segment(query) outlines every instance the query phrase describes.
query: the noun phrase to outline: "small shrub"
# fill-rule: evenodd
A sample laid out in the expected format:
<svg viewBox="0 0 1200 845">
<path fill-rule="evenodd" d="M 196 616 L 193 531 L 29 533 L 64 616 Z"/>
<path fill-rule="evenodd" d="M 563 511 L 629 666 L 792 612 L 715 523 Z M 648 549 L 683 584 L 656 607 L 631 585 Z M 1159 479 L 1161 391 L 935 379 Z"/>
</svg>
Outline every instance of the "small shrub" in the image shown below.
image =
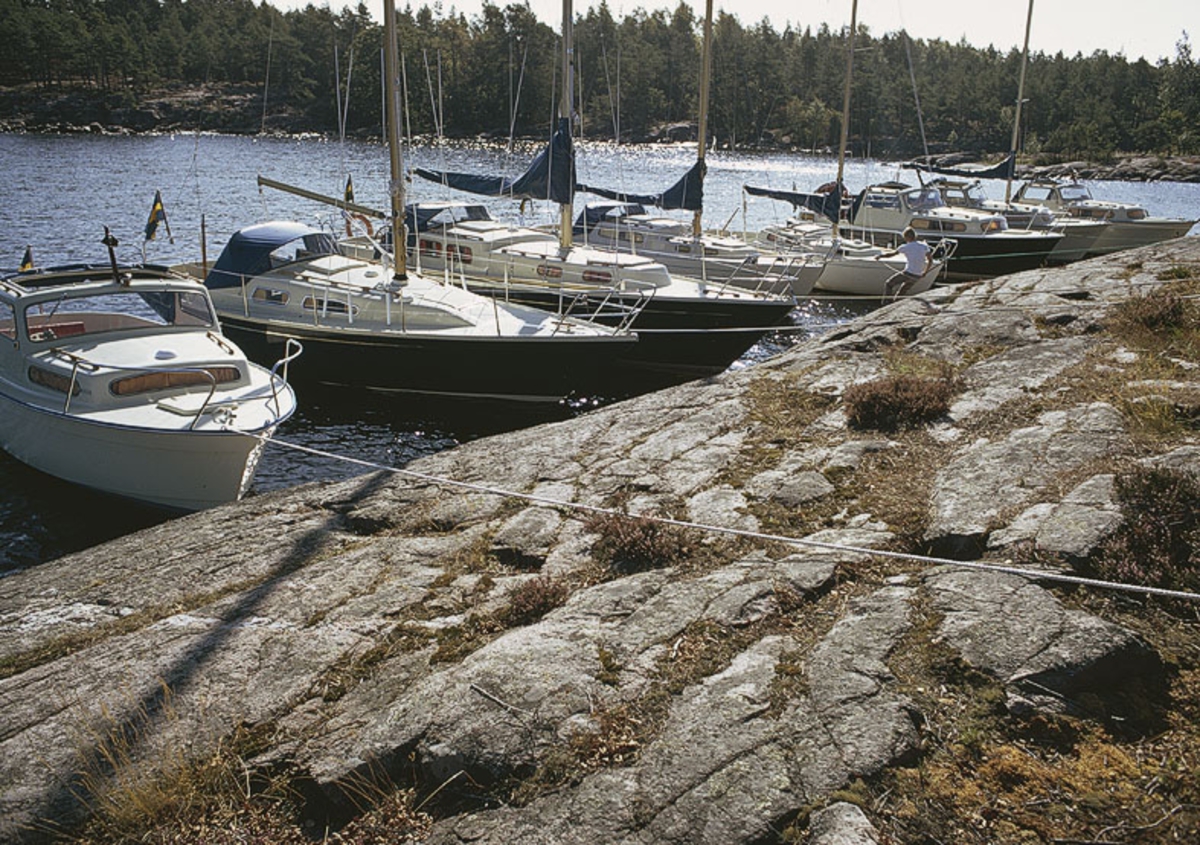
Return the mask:
<svg viewBox="0 0 1200 845">
<path fill-rule="evenodd" d="M 523 582 L 508 592 L 509 604 L 499 612 L 500 621 L 508 626 L 528 624 L 537 620 L 552 610 L 562 605 L 570 594 L 567 584 L 543 574 Z"/>
<path fill-rule="evenodd" d="M 1195 474 L 1160 468 L 1139 470 L 1118 476 L 1115 491 L 1125 520 L 1118 531 L 1103 544 L 1093 562 L 1097 574 L 1108 579 L 1170 589 L 1200 590 L 1200 512 L 1197 507 L 1200 496 L 1200 479 Z"/>
<path fill-rule="evenodd" d="M 892 431 L 920 426 L 945 414 L 949 409 L 951 401 L 959 388 L 959 380 L 947 374 L 934 379 L 902 374 L 850 386 L 846 389 L 843 398 L 847 420 L 852 427 Z"/>
<path fill-rule="evenodd" d="M 585 524 L 586 531 L 600 535 L 592 547 L 593 555 L 617 572 L 630 573 L 668 566 L 686 557 L 692 551 L 687 533 L 679 527 L 644 517 L 624 514 L 600 514 L 590 517 Z"/>
<path fill-rule="evenodd" d="M 1179 328 L 1184 325 L 1188 310 L 1186 300 L 1177 294 L 1163 291 L 1156 291 L 1147 295 L 1131 297 L 1116 308 L 1115 317 L 1118 323 L 1156 331 Z"/>
</svg>

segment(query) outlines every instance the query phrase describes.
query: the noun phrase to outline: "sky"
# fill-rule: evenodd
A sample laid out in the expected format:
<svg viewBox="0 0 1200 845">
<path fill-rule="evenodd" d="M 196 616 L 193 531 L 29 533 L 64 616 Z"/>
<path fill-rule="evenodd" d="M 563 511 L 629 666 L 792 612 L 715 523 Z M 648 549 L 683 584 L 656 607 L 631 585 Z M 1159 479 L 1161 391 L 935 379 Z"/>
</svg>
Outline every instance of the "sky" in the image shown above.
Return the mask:
<svg viewBox="0 0 1200 845">
<path fill-rule="evenodd" d="M 1175 44 L 1186 30 L 1196 58 L 1200 56 L 1200 3 L 1195 0 L 1042 0 L 1034 5 L 1030 42 L 1031 52 L 1088 54 L 1101 49 L 1155 62 L 1162 58 L 1175 59 Z M 859 0 L 857 19 L 875 35 L 906 29 L 914 38 L 939 38 L 957 43 L 963 37 L 972 45 L 1006 50 L 1023 45 L 1028 5 L 1027 0 L 932 0 Z M 851 0 L 714 0 L 714 15 L 723 9 L 736 15 L 744 25 L 754 25 L 766 17 L 778 31 L 788 23 L 816 28 L 823 22 L 835 29 L 849 24 Z M 638 8 L 674 10 L 679 0 L 609 0 L 609 10 L 618 19 Z M 556 28 L 562 16 L 562 0 L 527 0 L 538 19 Z M 336 11 L 358 2 L 354 0 L 268 0 L 272 5 L 285 10 L 327 4 Z M 479 13 L 484 0 L 439 0 L 444 13 L 453 9 L 472 17 Z M 397 8 L 426 5 L 436 8 L 434 0 L 396 0 Z M 377 21 L 382 14 L 382 0 L 363 0 Z M 574 11 L 578 15 L 599 2 L 574 0 Z M 704 13 L 704 0 L 686 0 L 700 19 Z M 504 8 L 510 0 L 492 0 L 492 4 Z"/>
</svg>

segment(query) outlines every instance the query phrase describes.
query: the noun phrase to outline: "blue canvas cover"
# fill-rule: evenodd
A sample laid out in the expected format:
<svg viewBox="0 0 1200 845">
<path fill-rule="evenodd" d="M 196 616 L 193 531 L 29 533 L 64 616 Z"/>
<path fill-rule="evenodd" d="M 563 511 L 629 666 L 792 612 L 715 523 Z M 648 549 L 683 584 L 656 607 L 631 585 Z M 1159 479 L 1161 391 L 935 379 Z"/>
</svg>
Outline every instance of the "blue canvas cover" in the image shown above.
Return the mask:
<svg viewBox="0 0 1200 845">
<path fill-rule="evenodd" d="M 523 199 L 546 200 L 565 205 L 573 202 L 575 186 L 575 165 L 569 120 L 561 118 L 549 144 L 533 161 L 525 173 L 515 179 L 503 177 L 439 171 L 416 167 L 414 173 L 423 178 L 460 190 L 480 195 Z"/>
<path fill-rule="evenodd" d="M 1013 178 L 1015 174 L 1015 157 L 1010 155 L 1002 161 L 990 167 L 985 167 L 975 164 L 966 164 L 957 167 L 952 166 L 929 165 L 913 161 L 907 162 L 901 166 L 918 171 L 963 178 L 1008 180 Z"/>
<path fill-rule="evenodd" d="M 703 209 L 703 182 L 706 172 L 706 165 L 704 161 L 698 160 L 675 184 L 658 194 L 632 194 L 580 184 L 576 189 L 621 202 L 635 203 L 653 206 L 664 209 L 680 209 L 699 211 Z"/>
<path fill-rule="evenodd" d="M 743 185 L 746 192 L 754 196 L 762 196 L 791 203 L 794 208 L 806 208 L 834 222 L 839 220 L 841 208 L 841 194 L 840 185 L 826 193 L 812 193 L 763 188 L 747 185 Z"/>
<path fill-rule="evenodd" d="M 274 221 L 247 227 L 234 234 L 205 279 L 205 286 L 212 290 L 241 285 L 243 278 L 260 275 L 271 268 L 270 256 L 273 251 L 294 241 L 303 239 L 305 249 L 314 254 L 333 254 L 337 253 L 336 244 L 330 235 L 305 224 L 291 221 Z"/>
</svg>

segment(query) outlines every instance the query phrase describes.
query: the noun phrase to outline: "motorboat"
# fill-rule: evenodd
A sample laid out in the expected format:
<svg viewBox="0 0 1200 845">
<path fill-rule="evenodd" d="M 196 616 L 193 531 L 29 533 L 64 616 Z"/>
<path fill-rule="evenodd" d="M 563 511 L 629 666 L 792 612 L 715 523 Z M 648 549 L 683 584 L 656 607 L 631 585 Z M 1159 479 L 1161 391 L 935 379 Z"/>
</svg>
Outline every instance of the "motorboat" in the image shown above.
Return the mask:
<svg viewBox="0 0 1200 845">
<path fill-rule="evenodd" d="M 939 190 L 946 205 L 958 208 L 968 208 L 1004 216 L 1010 229 L 1059 232 L 1063 237 L 1048 255 L 1048 264 L 1064 264 L 1083 259 L 1094 250 L 1097 242 L 1108 230 L 1108 221 L 1058 215 L 1045 206 L 1015 201 L 1005 202 L 988 198 L 980 181 L 937 177 L 924 183 Z"/>
<path fill-rule="evenodd" d="M 177 511 L 196 511 L 240 499 L 249 489 L 266 439 L 295 412 L 296 398 L 286 379 L 287 364 L 300 350 L 293 344 L 271 370 L 249 362 L 243 352 L 223 334 L 205 287 L 158 266 L 117 266 L 76 265 L 10 274 L 0 278 L 0 445 L 17 459 L 49 475 L 102 492 Z"/>
<path fill-rule="evenodd" d="M 1179 218 L 1153 217 L 1140 205 L 1095 199 L 1086 185 L 1076 179 L 1064 180 L 1041 178 L 1027 181 L 1019 187 L 1014 198 L 1018 202 L 1045 207 L 1063 218 L 1105 223 L 1101 233 L 1086 253 L 1090 256 L 1102 255 L 1185 236 L 1198 221 Z"/>
<path fill-rule="evenodd" d="M 1043 266 L 1063 236 L 1059 232 L 1011 229 L 1003 215 L 969 208 L 955 208 L 946 205 L 938 189 L 930 186 L 915 186 L 893 181 L 868 186 L 852 199 L 839 231 L 840 235 L 858 238 L 891 247 L 899 243 L 904 229 L 912 227 L 920 239 L 932 244 L 944 238 L 957 240 L 957 247 L 948 264 L 946 276 L 949 281 L 973 280 L 1008 274 Z"/>
<path fill-rule="evenodd" d="M 615 327 L 483 296 L 432 274 L 408 272 L 399 278 L 385 263 L 342 253 L 333 234 L 298 222 L 277 221 L 247 226 L 234 234 L 212 268 L 183 264 L 175 269 L 203 278 L 227 332 L 254 357 L 264 360 L 274 357 L 290 338 L 305 345 L 305 380 L 325 385 L 434 397 L 555 403 L 572 396 L 592 395 L 612 384 L 610 369 L 638 343 L 626 324 Z"/>
</svg>

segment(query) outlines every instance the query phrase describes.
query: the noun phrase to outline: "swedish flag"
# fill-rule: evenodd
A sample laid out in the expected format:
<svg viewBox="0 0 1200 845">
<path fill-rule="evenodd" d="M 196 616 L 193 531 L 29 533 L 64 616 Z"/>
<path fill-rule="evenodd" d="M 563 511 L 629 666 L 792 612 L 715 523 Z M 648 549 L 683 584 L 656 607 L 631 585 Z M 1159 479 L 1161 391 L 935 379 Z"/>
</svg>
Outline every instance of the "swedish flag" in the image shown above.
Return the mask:
<svg viewBox="0 0 1200 845">
<path fill-rule="evenodd" d="M 34 263 L 31 246 L 27 245 L 25 252 L 19 267 L 19 272 L 26 272 L 34 269 Z"/>
<path fill-rule="evenodd" d="M 169 239 L 173 242 L 173 237 L 171 234 L 169 225 L 160 193 L 157 189 L 152 207 L 145 229 L 145 242 L 155 239 L 157 228 L 160 222 L 164 225 Z"/>
<path fill-rule="evenodd" d="M 348 175 L 348 176 L 344 192 L 344 199 L 346 203 L 352 203 L 355 201 L 354 196 L 354 191 L 352 181 L 352 176 Z"/>
</svg>

